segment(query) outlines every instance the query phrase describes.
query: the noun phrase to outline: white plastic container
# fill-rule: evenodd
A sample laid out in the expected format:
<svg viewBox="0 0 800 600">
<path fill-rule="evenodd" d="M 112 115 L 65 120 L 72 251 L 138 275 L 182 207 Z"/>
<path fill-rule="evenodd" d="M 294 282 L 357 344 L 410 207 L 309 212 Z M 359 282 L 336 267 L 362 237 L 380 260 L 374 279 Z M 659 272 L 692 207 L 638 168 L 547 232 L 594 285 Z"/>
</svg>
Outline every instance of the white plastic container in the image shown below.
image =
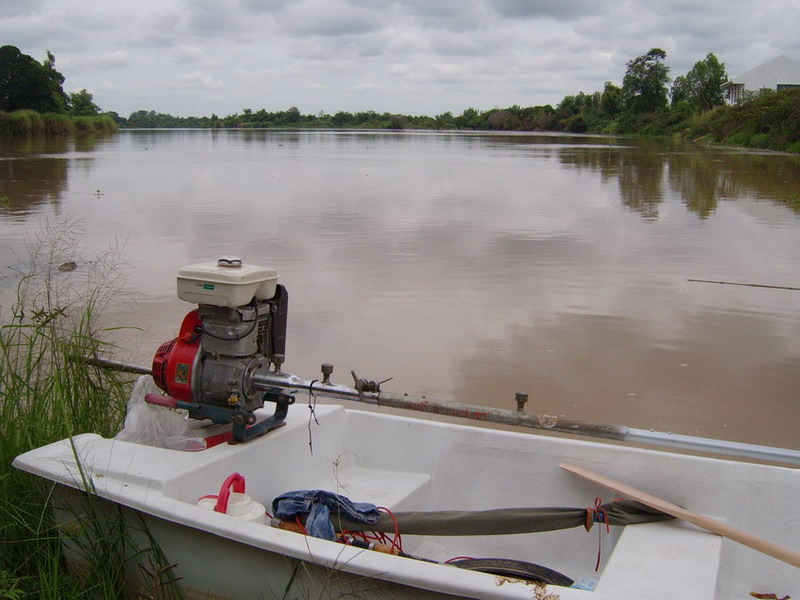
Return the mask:
<svg viewBox="0 0 800 600">
<path fill-rule="evenodd" d="M 270 268 L 243 264 L 240 258 L 233 257 L 222 257 L 218 261 L 190 265 L 180 269 L 177 275 L 177 294 L 180 299 L 191 303 L 227 307 L 236 307 L 245 305 L 255 297 L 261 300 L 266 300 L 275 296 L 278 276 L 276 271 Z"/>
<path fill-rule="evenodd" d="M 247 494 L 243 493 L 231 492 L 227 502 L 227 509 L 225 514 L 254 523 L 261 524 L 266 524 L 266 509 L 264 505 L 254 500 Z M 197 505 L 202 508 L 213 511 L 217 502 L 217 498 L 207 497 L 199 500 Z"/>
</svg>

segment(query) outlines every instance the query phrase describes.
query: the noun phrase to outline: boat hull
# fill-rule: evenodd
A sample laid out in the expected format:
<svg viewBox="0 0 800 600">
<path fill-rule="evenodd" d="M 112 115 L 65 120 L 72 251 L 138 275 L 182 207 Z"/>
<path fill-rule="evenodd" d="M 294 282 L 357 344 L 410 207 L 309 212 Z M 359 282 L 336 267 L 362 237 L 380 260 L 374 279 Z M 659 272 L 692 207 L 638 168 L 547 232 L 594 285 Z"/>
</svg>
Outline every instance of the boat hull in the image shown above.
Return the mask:
<svg viewBox="0 0 800 600">
<path fill-rule="evenodd" d="M 565 461 L 620 479 L 672 502 L 791 548 L 800 537 L 794 503 L 800 495 L 800 471 L 792 468 L 737 462 L 535 434 L 501 431 L 321 404 L 315 411 L 318 424 L 296 406 L 285 427 L 243 445 L 224 445 L 193 453 L 152 447 L 86 434 L 47 446 L 19 456 L 14 465 L 67 487 L 61 497 L 60 519 L 66 524 L 92 502 L 100 502 L 106 516 L 121 510 L 127 530 L 145 544 L 154 538 L 190 597 L 406 598 L 524 598 L 673 600 L 748 597 L 748 593 L 800 594 L 800 570 L 743 546 L 675 520 L 610 529 L 572 530 L 503 536 L 403 536 L 406 552 L 438 562 L 427 562 L 360 549 L 248 522 L 197 507 L 199 497 L 217 491 L 221 482 L 235 471 L 245 476 L 249 495 L 269 506 L 273 498 L 292 489 L 325 489 L 396 511 L 475 510 L 529 506 L 592 506 L 598 496 L 610 501 L 615 495 L 558 467 Z M 440 564 L 456 556 L 507 558 L 545 565 L 578 580 L 597 580 L 595 591 L 528 583 Z M 78 550 L 67 548 L 73 561 L 81 560 Z M 94 489 L 90 497 L 80 490 Z"/>
</svg>

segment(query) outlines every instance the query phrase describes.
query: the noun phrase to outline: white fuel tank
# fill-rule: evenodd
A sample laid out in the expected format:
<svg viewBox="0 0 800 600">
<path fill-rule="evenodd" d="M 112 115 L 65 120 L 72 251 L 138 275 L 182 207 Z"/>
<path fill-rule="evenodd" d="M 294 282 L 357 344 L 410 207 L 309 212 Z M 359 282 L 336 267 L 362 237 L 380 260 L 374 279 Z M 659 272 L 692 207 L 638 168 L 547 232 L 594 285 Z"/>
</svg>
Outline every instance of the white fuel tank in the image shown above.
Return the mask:
<svg viewBox="0 0 800 600">
<path fill-rule="evenodd" d="M 260 300 L 268 300 L 276 294 L 278 274 L 274 269 L 252 265 L 245 265 L 239 257 L 222 257 L 214 262 L 198 263 L 181 268 L 177 275 L 177 294 L 180 299 L 192 303 L 234 308 L 248 304 L 254 297 Z"/>
</svg>

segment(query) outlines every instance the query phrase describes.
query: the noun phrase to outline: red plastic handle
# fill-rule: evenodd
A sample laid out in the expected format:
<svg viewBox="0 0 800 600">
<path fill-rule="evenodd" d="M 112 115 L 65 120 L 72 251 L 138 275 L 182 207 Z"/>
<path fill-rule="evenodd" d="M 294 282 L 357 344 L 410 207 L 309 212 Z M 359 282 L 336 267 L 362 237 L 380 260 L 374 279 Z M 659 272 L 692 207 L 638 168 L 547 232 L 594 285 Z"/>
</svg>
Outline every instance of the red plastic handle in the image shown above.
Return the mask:
<svg viewBox="0 0 800 600">
<path fill-rule="evenodd" d="M 171 408 L 177 408 L 177 400 L 171 397 L 163 396 L 157 394 L 147 393 L 145 396 L 145 402 L 149 404 L 157 405 L 166 407 Z"/>
<path fill-rule="evenodd" d="M 217 512 L 226 513 L 231 490 L 233 487 L 233 492 L 240 493 L 245 493 L 245 478 L 238 473 L 233 473 L 224 481 L 220 490 L 214 510 Z"/>
</svg>

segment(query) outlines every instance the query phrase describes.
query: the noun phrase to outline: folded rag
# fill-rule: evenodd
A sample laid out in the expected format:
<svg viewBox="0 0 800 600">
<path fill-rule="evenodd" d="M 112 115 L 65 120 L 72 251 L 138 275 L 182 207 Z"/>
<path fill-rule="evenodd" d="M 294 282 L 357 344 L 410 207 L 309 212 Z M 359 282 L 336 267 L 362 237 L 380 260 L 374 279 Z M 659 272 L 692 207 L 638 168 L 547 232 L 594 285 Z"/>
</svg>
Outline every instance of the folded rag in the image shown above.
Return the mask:
<svg viewBox="0 0 800 600">
<path fill-rule="evenodd" d="M 376 523 L 380 517 L 380 513 L 374 504 L 359 502 L 354 502 L 343 496 L 323 490 L 300 490 L 283 494 L 274 499 L 272 505 L 275 516 L 285 520 L 291 520 L 298 516 L 306 517 L 305 528 L 309 535 L 320 538 L 330 540 L 336 540 L 335 531 L 331 516 L 331 510 L 335 517 L 341 517 L 354 522 L 370 524 Z"/>
</svg>

